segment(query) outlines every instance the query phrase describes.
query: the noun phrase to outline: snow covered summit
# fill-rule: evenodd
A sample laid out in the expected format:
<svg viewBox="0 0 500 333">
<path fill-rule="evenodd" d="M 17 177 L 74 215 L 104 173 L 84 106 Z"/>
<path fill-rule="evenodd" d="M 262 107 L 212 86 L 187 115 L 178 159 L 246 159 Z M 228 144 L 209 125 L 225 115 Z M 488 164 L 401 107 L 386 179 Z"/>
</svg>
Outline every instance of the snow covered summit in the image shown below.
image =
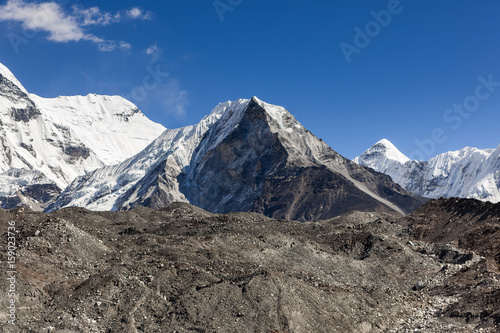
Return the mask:
<svg viewBox="0 0 500 333">
<path fill-rule="evenodd" d="M 428 161 L 411 161 L 401 153 L 387 140 L 381 140 L 362 154 L 354 159 L 355 163 L 372 168 L 377 171 L 387 174 L 397 183 L 409 191 L 428 198 L 452 197 L 473 198 L 485 201 L 500 202 L 500 146 L 496 149 L 480 149 L 472 147 L 466 147 L 456 151 L 445 152 L 432 158 Z"/>
<path fill-rule="evenodd" d="M 189 202 L 211 212 L 251 211 L 263 213 L 268 216 L 302 220 L 308 220 L 328 218 L 352 210 L 380 211 L 403 214 L 416 208 L 422 201 L 391 181 L 389 177 L 360 166 L 341 156 L 306 129 L 283 107 L 266 103 L 255 97 L 220 104 L 197 124 L 177 129 L 170 129 L 165 132 L 141 152 L 117 165 L 104 167 L 93 172 L 77 178 L 59 197 L 49 211 L 69 206 L 79 206 L 94 210 L 122 210 L 140 206 L 155 208 L 164 207 L 175 201 Z"/>
<path fill-rule="evenodd" d="M 119 96 L 100 96 L 96 95 L 50 98 L 44 98 L 28 93 L 7 67 L 0 65 L 0 143 L 4 147 L 0 151 L 0 203 L 2 207 L 8 208 L 24 203 L 35 209 L 41 209 L 76 177 L 106 165 L 118 163 L 140 151 L 164 131 L 164 127 L 151 121 L 130 102 Z"/>
</svg>

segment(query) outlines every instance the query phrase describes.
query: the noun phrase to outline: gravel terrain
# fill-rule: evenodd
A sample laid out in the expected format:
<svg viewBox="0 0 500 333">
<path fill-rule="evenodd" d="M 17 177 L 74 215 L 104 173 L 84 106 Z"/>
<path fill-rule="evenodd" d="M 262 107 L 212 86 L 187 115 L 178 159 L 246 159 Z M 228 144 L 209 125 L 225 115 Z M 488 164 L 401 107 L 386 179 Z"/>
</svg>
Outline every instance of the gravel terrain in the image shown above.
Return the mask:
<svg viewBox="0 0 500 333">
<path fill-rule="evenodd" d="M 306 223 L 272 219 L 256 213 L 212 214 L 185 203 L 176 203 L 160 210 L 141 208 L 120 212 L 93 212 L 80 208 L 68 208 L 48 214 L 20 208 L 0 211 L 0 233 L 2 237 L 0 300 L 0 331 L 7 332 L 260 332 L 267 333 L 322 332 L 500 332 L 500 278 L 498 254 L 499 207 L 472 200 L 430 200 L 410 216 L 399 218 L 381 213 L 353 212 L 328 220 Z M 17 249 L 16 270 L 16 325 L 8 324 L 8 254 L 6 249 L 8 221 L 15 221 Z M 449 230 L 459 230 L 452 235 L 446 228 L 446 221 L 457 226 Z M 466 214 L 459 210 L 468 206 Z"/>
</svg>

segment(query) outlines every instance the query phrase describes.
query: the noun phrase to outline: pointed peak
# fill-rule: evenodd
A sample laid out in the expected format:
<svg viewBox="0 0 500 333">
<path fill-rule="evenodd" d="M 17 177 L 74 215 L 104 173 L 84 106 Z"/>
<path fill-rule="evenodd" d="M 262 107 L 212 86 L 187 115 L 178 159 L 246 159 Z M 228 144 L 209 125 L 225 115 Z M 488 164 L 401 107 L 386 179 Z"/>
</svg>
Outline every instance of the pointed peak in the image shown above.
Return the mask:
<svg viewBox="0 0 500 333">
<path fill-rule="evenodd" d="M 255 96 L 254 96 L 250 99 L 249 103 L 249 107 L 259 106 L 265 109 L 265 107 L 267 103 L 264 102 Z"/>
<path fill-rule="evenodd" d="M 397 149 L 390 141 L 384 138 L 384 139 L 379 140 L 374 146 L 375 147 L 384 147 L 388 149 Z"/>
<path fill-rule="evenodd" d="M 380 140 L 370 148 L 363 154 L 379 153 L 384 155 L 388 159 L 397 161 L 403 164 L 410 160 L 409 158 L 398 150 L 395 145 L 388 140 L 384 138 L 384 139 Z"/>
<path fill-rule="evenodd" d="M 251 101 L 248 99 L 238 99 L 234 101 L 229 100 L 225 102 L 220 102 L 211 112 L 209 116 L 214 115 L 219 116 L 223 114 L 227 111 L 235 108 L 239 108 L 242 106 L 246 107 L 246 105 Z"/>
<path fill-rule="evenodd" d="M 266 103 L 264 102 L 257 97 L 258 96 L 253 96 L 251 99 L 251 101 L 258 104 L 261 104 Z"/>
<path fill-rule="evenodd" d="M 1 63 L 0 64 L 0 75 L 10 81 L 25 93 L 28 94 L 28 93 L 26 90 L 13 74 L 6 66 Z"/>
</svg>

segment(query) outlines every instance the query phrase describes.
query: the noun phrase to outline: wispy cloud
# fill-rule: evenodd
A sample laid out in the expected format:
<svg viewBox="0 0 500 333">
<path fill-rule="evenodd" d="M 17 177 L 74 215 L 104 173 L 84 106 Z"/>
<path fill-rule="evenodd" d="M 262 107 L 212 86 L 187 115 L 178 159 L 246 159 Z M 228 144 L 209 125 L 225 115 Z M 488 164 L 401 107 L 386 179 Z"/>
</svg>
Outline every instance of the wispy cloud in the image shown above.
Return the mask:
<svg viewBox="0 0 500 333">
<path fill-rule="evenodd" d="M 82 26 L 95 25 L 108 25 L 112 23 L 120 22 L 121 17 L 120 13 L 112 14 L 107 12 L 103 12 L 97 7 L 93 7 L 86 9 L 81 8 L 77 6 L 73 6 L 73 13 L 74 17 L 77 17 L 80 21 Z"/>
<path fill-rule="evenodd" d="M 144 51 L 150 56 L 151 56 L 151 62 L 155 63 L 159 61 L 161 59 L 163 52 L 163 50 L 156 44 L 154 44 L 150 46 Z"/>
<path fill-rule="evenodd" d="M 182 119 L 186 115 L 189 104 L 189 100 L 187 91 L 183 89 L 178 81 L 174 78 L 173 78 L 162 83 L 155 89 L 149 92 L 147 98 L 144 102 L 149 109 L 163 110 L 166 115 L 172 116 L 178 119 Z"/>
<path fill-rule="evenodd" d="M 186 109 L 189 104 L 187 91 L 182 89 L 181 88 L 178 82 L 174 79 L 167 83 L 164 92 L 163 103 L 165 104 L 167 113 L 172 113 L 178 117 L 183 117 L 186 113 Z"/>
<path fill-rule="evenodd" d="M 61 5 L 55 2 L 33 3 L 28 3 L 22 0 L 8 0 L 5 5 L 0 6 L 0 21 L 15 21 L 20 23 L 24 30 L 44 31 L 48 33 L 47 39 L 54 42 L 65 43 L 70 42 L 89 41 L 95 43 L 103 51 L 111 51 L 117 49 L 125 50 L 131 48 L 130 44 L 123 41 L 110 40 L 104 39 L 86 31 L 85 28 L 89 26 L 103 26 L 119 22 L 123 20 L 139 20 L 151 19 L 152 13 L 144 11 L 138 8 L 134 8 L 121 12 L 114 13 L 103 12 L 97 7 L 93 7 L 86 9 L 76 6 L 72 6 L 72 12 L 65 12 Z"/>
</svg>

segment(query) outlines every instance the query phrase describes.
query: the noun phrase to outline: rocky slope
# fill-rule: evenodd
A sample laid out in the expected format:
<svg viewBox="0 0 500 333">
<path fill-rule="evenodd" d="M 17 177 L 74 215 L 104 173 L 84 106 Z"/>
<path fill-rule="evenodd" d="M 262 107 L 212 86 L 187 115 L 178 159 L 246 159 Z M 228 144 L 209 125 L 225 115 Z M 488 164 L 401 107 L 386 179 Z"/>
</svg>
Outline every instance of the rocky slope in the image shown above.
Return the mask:
<svg viewBox="0 0 500 333">
<path fill-rule="evenodd" d="M 398 150 L 392 143 L 384 139 L 353 160 L 357 163 L 388 175 L 397 183 L 410 192 L 429 198 L 452 197 L 473 198 L 485 201 L 500 202 L 500 146 L 495 149 L 486 149 L 482 150 L 470 147 L 466 147 L 458 151 L 447 152 L 439 155 L 427 161 L 412 161 Z"/>
<path fill-rule="evenodd" d="M 15 326 L 6 325 L 6 298 L 1 298 L 0 330 L 7 332 L 235 332 L 308 332 L 498 332 L 500 328 L 500 271 L 494 257 L 495 233 L 473 228 L 476 223 L 494 230 L 500 228 L 498 205 L 489 207 L 479 201 L 433 200 L 408 217 L 398 219 L 387 214 L 354 212 L 328 220 L 312 223 L 303 223 L 272 219 L 253 213 L 211 214 L 188 204 L 176 203 L 158 211 L 142 207 L 120 212 L 94 212 L 81 208 L 68 208 L 48 214 L 20 210 L 0 211 L 0 235 L 6 240 L 7 221 L 15 221 L 17 248 L 17 317 Z M 481 244 L 463 243 L 460 239 L 481 239 Z M 459 228 L 452 236 L 446 236 L 452 224 Z M 1 251 L 1 265 L 6 265 L 6 251 Z M 1 269 L 0 280 L 6 281 L 6 269 Z M 1 293 L 6 294 L 6 285 L 3 281 Z"/>
<path fill-rule="evenodd" d="M 485 203 L 477 200 L 455 198 L 447 199 L 434 200 L 425 205 L 407 218 L 413 228 L 412 232 L 416 238 L 430 242 L 437 243 L 455 243 L 458 247 L 469 250 L 473 250 L 482 255 L 493 258 L 500 269 L 500 203 L 495 204 L 488 202 Z"/>
<path fill-rule="evenodd" d="M 0 63 L 0 183 L 3 187 L 0 191 L 1 207 L 8 208 L 23 204 L 36 209 L 42 209 L 52 200 L 76 177 L 103 166 L 118 163 L 140 151 L 164 131 L 164 127 L 146 118 L 133 104 L 118 96 L 100 96 L 96 95 L 48 98 L 43 98 L 29 93 L 6 67 Z"/>
<path fill-rule="evenodd" d="M 412 211 L 422 203 L 422 199 L 411 194 L 392 182 L 389 177 L 367 168 L 361 167 L 340 155 L 306 129 L 284 108 L 263 102 L 255 97 L 250 100 L 241 100 L 220 104 L 197 125 L 167 131 L 143 151 L 118 165 L 102 168 L 77 179 L 64 191 L 50 210 L 71 206 L 80 206 L 95 210 L 121 210 L 141 206 L 161 208 L 175 201 L 188 202 L 211 212 L 222 213 L 237 211 L 254 211 L 272 217 L 301 220 L 311 220 L 329 218 L 351 210 L 387 212 L 402 214 Z"/>
<path fill-rule="evenodd" d="M 486 323 L 497 325 L 495 331 L 500 331 L 500 295 L 499 280 L 500 258 L 500 203 L 494 204 L 472 199 L 451 198 L 430 201 L 413 214 L 404 219 L 404 223 L 408 223 L 410 232 L 416 240 L 438 245 L 451 244 L 460 249 L 477 254 L 483 258 L 469 267 L 463 267 L 438 285 L 421 285 L 422 289 L 433 295 L 440 295 L 457 299 L 442 311 L 442 315 L 456 318 L 465 324 L 476 323 L 482 325 Z M 450 258 L 450 254 L 442 253 L 438 256 Z M 442 269 L 449 270 L 450 266 Z M 462 257 L 461 261 L 467 260 Z"/>
</svg>

